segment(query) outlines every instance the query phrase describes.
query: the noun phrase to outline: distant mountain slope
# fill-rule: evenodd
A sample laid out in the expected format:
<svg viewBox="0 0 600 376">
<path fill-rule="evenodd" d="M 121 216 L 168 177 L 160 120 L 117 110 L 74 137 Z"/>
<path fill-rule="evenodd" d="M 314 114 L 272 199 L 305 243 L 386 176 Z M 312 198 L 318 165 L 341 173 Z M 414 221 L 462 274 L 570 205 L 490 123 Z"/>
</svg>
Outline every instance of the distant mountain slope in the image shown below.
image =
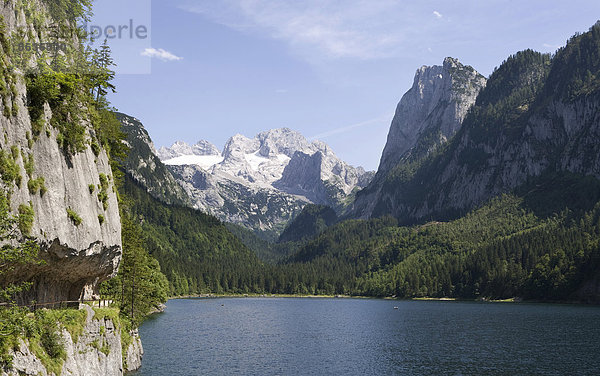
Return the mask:
<svg viewBox="0 0 600 376">
<path fill-rule="evenodd" d="M 121 113 L 116 113 L 117 119 L 121 122 L 122 128 L 127 137 L 127 143 L 130 148 L 127 158 L 123 161 L 123 165 L 129 175 L 137 182 L 141 185 L 154 197 L 168 204 L 172 204 L 191 205 L 191 201 L 185 192 L 176 181 L 173 177 L 171 173 L 156 155 L 156 150 L 147 132 L 139 120 L 131 116 Z"/>
<path fill-rule="evenodd" d="M 537 216 L 527 207 L 529 198 L 504 195 L 452 222 L 431 222 L 421 226 L 399 227 L 394 218 L 386 217 L 364 220 L 349 220 L 336 224 L 299 248 L 298 252 L 286 260 L 291 265 L 307 265 L 309 269 L 325 265 L 332 266 L 325 275 L 332 279 L 336 277 L 344 283 L 334 288 L 336 293 L 351 293 L 366 296 L 427 297 L 475 299 L 479 298 L 494 299 L 519 298 L 552 301 L 600 302 L 600 249 L 597 244 L 600 227 L 600 203 L 587 213 L 573 217 L 563 214 L 544 219 Z M 600 197 L 600 183 L 592 189 L 594 198 Z M 315 285 L 305 282 L 311 288 Z"/>
<path fill-rule="evenodd" d="M 256 255 L 242 244 L 240 240 L 229 231 L 226 226 L 214 217 L 188 207 L 166 204 L 151 196 L 146 190 L 127 175 L 122 190 L 132 202 L 130 206 L 133 215 L 141 221 L 141 225 L 146 238 L 145 246 L 151 255 L 159 261 L 161 270 L 169 279 L 171 295 L 195 294 L 205 292 L 261 292 L 255 286 L 264 278 L 261 264 Z"/>
<path fill-rule="evenodd" d="M 191 146 L 179 141 L 169 148 L 161 147 L 159 154 L 180 184 L 193 200 L 194 205 L 228 222 L 236 223 L 270 235 L 266 236 L 274 240 L 286 224 L 298 214 L 306 204 L 315 203 L 341 208 L 356 191 L 368 184 L 373 174 L 351 166 L 338 158 L 328 145 L 319 141 L 309 141 L 299 133 L 286 128 L 265 131 L 251 139 L 238 134 L 229 139 L 222 153 L 205 140 Z"/>
</svg>

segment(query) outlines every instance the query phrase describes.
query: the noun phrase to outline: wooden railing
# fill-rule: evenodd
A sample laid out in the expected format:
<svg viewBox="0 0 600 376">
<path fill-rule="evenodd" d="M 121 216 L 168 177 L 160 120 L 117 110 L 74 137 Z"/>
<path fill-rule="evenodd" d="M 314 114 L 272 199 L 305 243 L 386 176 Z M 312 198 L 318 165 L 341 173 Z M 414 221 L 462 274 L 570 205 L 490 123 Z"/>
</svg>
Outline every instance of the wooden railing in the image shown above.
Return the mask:
<svg viewBox="0 0 600 376">
<path fill-rule="evenodd" d="M 0 303 L 0 307 L 7 306 L 11 306 L 15 305 L 20 307 L 27 308 L 33 311 L 40 309 L 54 309 L 77 308 L 81 308 L 82 304 L 87 304 L 93 307 L 109 307 L 113 302 L 113 300 L 103 299 L 97 299 L 95 300 L 79 300 L 51 302 L 39 303 L 34 302 L 27 304 Z"/>
</svg>

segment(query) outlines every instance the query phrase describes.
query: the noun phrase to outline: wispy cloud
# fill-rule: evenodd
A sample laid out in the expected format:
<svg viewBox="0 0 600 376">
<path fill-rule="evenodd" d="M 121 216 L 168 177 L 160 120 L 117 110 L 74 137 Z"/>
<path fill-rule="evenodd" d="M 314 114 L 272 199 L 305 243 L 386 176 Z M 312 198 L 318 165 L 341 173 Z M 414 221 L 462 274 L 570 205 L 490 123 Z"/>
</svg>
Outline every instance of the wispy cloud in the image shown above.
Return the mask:
<svg viewBox="0 0 600 376">
<path fill-rule="evenodd" d="M 403 49 L 402 43 L 411 41 L 418 31 L 423 33 L 423 25 L 410 15 L 415 12 L 413 8 L 396 0 L 314 0 L 292 1 L 244 0 L 187 0 L 181 9 L 200 14 L 213 21 L 244 32 L 256 32 L 286 42 L 294 51 L 310 59 L 331 59 L 346 58 L 369 60 L 384 58 L 400 54 Z"/>
<path fill-rule="evenodd" d="M 329 130 L 311 137 L 309 139 L 313 140 L 316 139 L 323 139 L 335 135 L 346 133 L 362 127 L 383 123 L 388 124 L 391 120 L 393 114 L 385 114 L 387 115 L 380 116 L 376 118 L 365 121 L 347 126 L 337 128 Z"/>
<path fill-rule="evenodd" d="M 444 16 L 439 12 L 434 10 L 433 13 L 433 14 L 436 18 L 440 19 Z"/>
<path fill-rule="evenodd" d="M 549 43 L 544 43 L 541 45 L 545 48 L 552 49 L 557 49 L 561 47 L 560 45 L 548 44 Z"/>
<path fill-rule="evenodd" d="M 156 58 L 163 61 L 178 61 L 183 59 L 183 58 L 163 49 L 147 48 L 145 50 L 141 52 L 141 55 L 144 56 L 152 58 Z"/>
</svg>

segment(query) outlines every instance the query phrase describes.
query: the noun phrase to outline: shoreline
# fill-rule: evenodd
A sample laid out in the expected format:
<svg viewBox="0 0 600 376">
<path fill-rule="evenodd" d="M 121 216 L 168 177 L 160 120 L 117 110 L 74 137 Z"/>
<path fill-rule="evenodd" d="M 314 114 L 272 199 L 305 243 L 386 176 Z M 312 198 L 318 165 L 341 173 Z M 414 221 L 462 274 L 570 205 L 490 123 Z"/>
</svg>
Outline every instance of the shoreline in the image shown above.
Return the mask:
<svg viewBox="0 0 600 376">
<path fill-rule="evenodd" d="M 292 298 L 315 299 L 377 299 L 382 300 L 405 301 L 440 302 L 460 302 L 483 303 L 510 303 L 517 304 L 521 303 L 528 304 L 548 304 L 571 305 L 600 306 L 600 302 L 564 301 L 550 301 L 528 300 L 516 297 L 504 299 L 499 299 L 481 298 L 473 299 L 425 297 L 406 298 L 388 297 L 363 296 L 343 295 L 311 295 L 289 294 L 221 294 L 206 293 L 204 294 L 196 294 L 177 296 L 172 296 L 168 297 L 167 301 L 181 299 L 207 299 L 230 298 Z"/>
</svg>

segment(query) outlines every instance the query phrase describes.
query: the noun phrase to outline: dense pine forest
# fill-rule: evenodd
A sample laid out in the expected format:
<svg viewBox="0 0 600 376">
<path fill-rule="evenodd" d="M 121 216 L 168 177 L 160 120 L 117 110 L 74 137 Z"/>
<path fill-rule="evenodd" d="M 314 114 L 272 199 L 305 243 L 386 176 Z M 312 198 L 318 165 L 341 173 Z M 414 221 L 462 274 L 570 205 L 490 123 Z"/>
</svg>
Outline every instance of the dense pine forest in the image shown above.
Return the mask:
<svg viewBox="0 0 600 376">
<path fill-rule="evenodd" d="M 165 206 L 152 198 L 132 182 L 127 182 L 127 194 L 137 199 L 135 215 L 141 223 L 147 238 L 146 243 L 151 254 L 159 260 L 163 271 L 169 277 L 171 294 L 222 293 L 339 294 L 374 296 L 417 297 L 485 298 L 502 299 L 516 297 L 539 300 L 586 300 L 585 282 L 593 279 L 600 265 L 600 203 L 588 211 L 576 213 L 568 209 L 550 216 L 537 216 L 528 206 L 528 200 L 512 195 L 504 195 L 460 219 L 449 222 L 436 222 L 400 228 L 394 218 L 346 221 L 328 228 L 317 237 L 299 246 L 298 252 L 274 265 L 262 262 L 214 219 L 191 209 Z M 209 245 L 217 239 L 221 243 L 216 249 Z"/>
</svg>

